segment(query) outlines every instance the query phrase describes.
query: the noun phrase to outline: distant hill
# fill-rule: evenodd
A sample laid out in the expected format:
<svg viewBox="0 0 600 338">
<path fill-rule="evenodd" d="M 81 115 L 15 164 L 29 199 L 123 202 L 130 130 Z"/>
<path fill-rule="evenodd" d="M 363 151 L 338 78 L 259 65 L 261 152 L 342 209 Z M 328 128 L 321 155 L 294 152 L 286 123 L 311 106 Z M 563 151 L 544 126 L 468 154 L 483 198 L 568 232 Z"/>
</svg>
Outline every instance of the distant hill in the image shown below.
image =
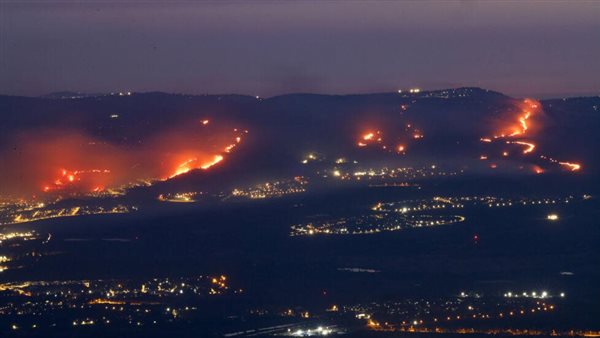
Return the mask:
<svg viewBox="0 0 600 338">
<path fill-rule="evenodd" d="M 248 130 L 242 142 L 231 154 L 227 154 L 217 173 L 223 179 L 243 179 L 247 177 L 295 175 L 305 169 L 299 164 L 307 153 L 314 152 L 329 160 L 343 157 L 366 163 L 397 163 L 412 165 L 435 162 L 458 166 L 473 166 L 482 154 L 501 156 L 503 141 L 489 148 L 479 140 L 493 134 L 504 123 L 517 123 L 522 100 L 509 97 L 500 93 L 479 88 L 458 88 L 432 91 L 349 95 L 291 94 L 265 98 L 240 95 L 187 95 L 156 92 L 140 93 L 89 94 L 62 92 L 36 98 L 0 96 L 0 153 L 19 149 L 14 137 L 21 134 L 39 134 L 39 130 L 62 130 L 80 133 L 115 147 L 126 147 L 132 151 L 150 151 L 143 147 L 162 133 L 187 126 L 200 126 L 200 121 L 209 120 L 212 133 L 198 135 L 213 143 L 218 139 L 217 130 Z M 535 164 L 540 161 L 539 155 L 584 162 L 587 173 L 600 167 L 597 155 L 600 147 L 600 97 L 542 100 L 543 115 L 535 118 L 528 138 L 536 142 L 535 156 L 520 156 L 515 145 L 509 158 L 500 157 L 498 161 L 511 161 Z M 363 147 L 358 145 L 364 133 L 376 133 L 381 140 Z M 201 141 L 188 147 L 208 147 Z M 399 146 L 405 147 L 403 151 L 396 151 Z"/>
</svg>

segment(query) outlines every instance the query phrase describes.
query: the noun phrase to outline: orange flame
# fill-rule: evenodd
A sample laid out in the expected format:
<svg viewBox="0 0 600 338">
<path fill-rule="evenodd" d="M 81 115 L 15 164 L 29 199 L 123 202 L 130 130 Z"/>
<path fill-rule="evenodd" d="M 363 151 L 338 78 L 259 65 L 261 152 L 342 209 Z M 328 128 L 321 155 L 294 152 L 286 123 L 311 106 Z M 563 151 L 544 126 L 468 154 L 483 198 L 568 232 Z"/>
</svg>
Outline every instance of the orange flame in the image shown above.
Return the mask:
<svg viewBox="0 0 600 338">
<path fill-rule="evenodd" d="M 205 170 L 209 168 L 222 161 L 225 158 L 221 155 L 215 155 L 212 160 L 202 162 L 197 158 L 191 158 L 185 161 L 179 165 L 176 169 L 168 178 L 170 179 L 175 177 L 189 172 L 195 169 L 201 169 Z"/>
<path fill-rule="evenodd" d="M 563 166 L 568 168 L 571 171 L 577 171 L 581 169 L 581 165 L 576 163 L 564 162 L 559 162 L 559 164 Z"/>
<path fill-rule="evenodd" d="M 527 154 L 530 153 L 535 149 L 536 145 L 532 143 L 528 142 L 520 141 L 507 141 L 508 144 L 516 144 L 525 146 L 525 149 L 523 150 L 523 154 Z"/>
</svg>

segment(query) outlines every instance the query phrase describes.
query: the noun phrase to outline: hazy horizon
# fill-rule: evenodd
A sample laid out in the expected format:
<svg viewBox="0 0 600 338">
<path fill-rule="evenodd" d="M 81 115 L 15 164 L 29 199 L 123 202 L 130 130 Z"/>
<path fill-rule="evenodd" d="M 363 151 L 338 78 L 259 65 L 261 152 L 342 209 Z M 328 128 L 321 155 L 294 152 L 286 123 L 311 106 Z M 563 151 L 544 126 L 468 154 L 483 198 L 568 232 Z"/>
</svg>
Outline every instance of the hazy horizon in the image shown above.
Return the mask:
<svg viewBox="0 0 600 338">
<path fill-rule="evenodd" d="M 600 2 L 343 2 L 292 2 L 288 1 L 164 3 L 140 1 L 123 3 L 103 1 L 66 2 L 2 2 L 0 6 L 0 93 L 8 95 L 38 96 L 61 91 L 76 91 L 89 93 L 119 91 L 207 94 L 237 93 L 267 97 L 290 93 L 307 92 L 326 94 L 345 94 L 395 91 L 400 88 L 419 87 L 425 89 L 477 87 L 498 91 L 511 96 L 541 98 L 586 95 L 597 95 L 600 91 L 600 80 L 594 75 L 600 73 L 600 47 L 592 41 L 600 41 Z"/>
</svg>

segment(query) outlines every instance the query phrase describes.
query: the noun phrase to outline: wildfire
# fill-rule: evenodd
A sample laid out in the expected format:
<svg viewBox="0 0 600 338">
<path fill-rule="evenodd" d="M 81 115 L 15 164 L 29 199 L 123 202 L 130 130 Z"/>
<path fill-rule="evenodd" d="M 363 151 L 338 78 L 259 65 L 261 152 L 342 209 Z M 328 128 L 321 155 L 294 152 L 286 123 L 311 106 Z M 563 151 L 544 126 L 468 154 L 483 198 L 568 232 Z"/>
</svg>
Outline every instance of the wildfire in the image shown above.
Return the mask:
<svg viewBox="0 0 600 338">
<path fill-rule="evenodd" d="M 383 140 L 381 131 L 378 131 L 374 132 L 367 132 L 360 136 L 359 140 L 356 144 L 360 147 L 364 147 L 368 145 L 375 142 L 378 143 L 382 143 Z"/>
<path fill-rule="evenodd" d="M 525 134 L 528 129 L 528 124 L 527 122 L 531 115 L 531 111 L 525 111 L 523 115 L 518 118 L 519 126 L 518 128 L 514 130 L 511 134 L 508 135 L 508 137 L 512 137 Z M 495 136 L 495 138 L 505 137 L 504 133 L 503 135 L 499 136 Z"/>
<path fill-rule="evenodd" d="M 222 161 L 225 158 L 221 155 L 215 155 L 212 161 L 208 162 L 205 162 L 200 168 L 205 170 Z"/>
<path fill-rule="evenodd" d="M 525 146 L 525 149 L 523 150 L 523 154 L 527 154 L 532 152 L 535 149 L 536 145 L 532 143 L 528 142 L 520 141 L 507 141 L 507 144 L 516 144 L 520 145 Z"/>
<path fill-rule="evenodd" d="M 577 171 L 581 169 L 582 168 L 581 164 L 577 163 L 569 162 L 562 162 L 550 157 L 548 157 L 541 155 L 540 158 L 552 163 L 554 163 L 567 168 L 570 171 Z"/>
<path fill-rule="evenodd" d="M 527 99 L 523 101 L 521 108 L 521 112 L 517 117 L 517 121 L 507 129 L 511 132 L 502 132 L 490 138 L 481 138 L 480 141 L 486 143 L 492 143 L 499 139 L 503 139 L 512 138 L 518 136 L 522 137 L 530 131 L 531 127 L 531 118 L 540 111 L 540 106 L 535 100 Z M 536 148 L 536 144 L 528 140 L 506 140 L 505 144 L 513 144 L 523 146 L 522 154 L 526 155 L 532 153 Z M 552 158 L 542 155 L 539 157 L 551 163 L 558 164 L 566 168 L 570 171 L 577 171 L 581 169 L 581 165 L 577 163 L 565 162 L 561 162 Z M 534 164 L 533 170 L 536 174 L 540 174 L 544 172 L 544 169 Z M 510 155 L 508 151 L 503 151 L 502 154 L 505 158 Z M 484 159 L 483 156 L 479 159 Z"/>
<path fill-rule="evenodd" d="M 421 130 L 417 129 L 411 124 L 407 123 L 404 132 L 407 133 L 397 137 L 389 136 L 386 131 L 385 140 L 384 138 L 384 134 L 381 130 L 373 129 L 362 132 L 357 138 L 356 145 L 361 148 L 370 146 L 374 146 L 386 152 L 392 153 L 396 153 L 400 155 L 404 155 L 406 151 L 407 147 L 406 143 L 412 142 L 411 139 L 417 140 L 425 137 Z"/>
<path fill-rule="evenodd" d="M 0 158 L 2 158 L 2 181 L 0 185 L 0 194 L 18 197 L 28 197 L 35 196 L 43 199 L 83 194 L 97 195 L 105 191 L 124 190 L 141 183 L 150 184 L 156 181 L 168 179 L 196 169 L 208 170 L 242 147 L 247 129 L 219 123 L 205 118 L 191 119 L 138 136 L 134 139 L 123 138 L 123 141 L 115 142 L 75 129 L 53 128 L 41 130 L 20 132 L 10 136 L 10 143 L 15 145 L 20 151 L 16 152 L 0 146 Z"/>
<path fill-rule="evenodd" d="M 74 186 L 76 184 L 89 184 L 89 181 L 93 181 L 97 179 L 98 175 L 106 174 L 110 174 L 112 172 L 108 169 L 102 169 L 80 170 L 70 171 L 66 169 L 62 169 L 59 176 L 54 179 L 53 183 L 49 185 L 45 185 L 42 190 L 45 192 L 64 189 L 68 187 Z M 104 189 L 100 186 L 96 186 L 90 189 L 91 192 L 98 192 Z"/>
<path fill-rule="evenodd" d="M 536 165 L 533 166 L 533 170 L 536 174 L 540 174 L 544 173 L 544 170 L 540 167 Z"/>
<path fill-rule="evenodd" d="M 375 135 L 373 135 L 375 134 L 371 132 L 366 134 L 362 136 L 363 140 L 368 141 L 373 139 Z"/>
<path fill-rule="evenodd" d="M 195 169 L 201 169 L 206 170 L 218 163 L 222 161 L 225 158 L 221 155 L 215 155 L 211 160 L 207 161 L 202 161 L 197 158 L 191 158 L 187 160 L 182 163 L 176 168 L 175 172 L 171 174 L 168 178 L 170 179 L 175 177 L 189 172 Z"/>
<path fill-rule="evenodd" d="M 530 121 L 529 121 L 533 114 L 539 112 L 538 107 L 540 106 L 532 100 L 526 98 L 523 102 L 524 107 L 523 107 L 521 112 L 517 118 L 516 125 L 510 126 L 508 131 L 502 132 L 498 135 L 494 135 L 494 139 L 519 136 L 525 135 L 530 128 Z"/>
<path fill-rule="evenodd" d="M 564 162 L 559 162 L 560 165 L 566 167 L 571 171 L 577 171 L 581 169 L 581 165 L 576 163 Z"/>
</svg>

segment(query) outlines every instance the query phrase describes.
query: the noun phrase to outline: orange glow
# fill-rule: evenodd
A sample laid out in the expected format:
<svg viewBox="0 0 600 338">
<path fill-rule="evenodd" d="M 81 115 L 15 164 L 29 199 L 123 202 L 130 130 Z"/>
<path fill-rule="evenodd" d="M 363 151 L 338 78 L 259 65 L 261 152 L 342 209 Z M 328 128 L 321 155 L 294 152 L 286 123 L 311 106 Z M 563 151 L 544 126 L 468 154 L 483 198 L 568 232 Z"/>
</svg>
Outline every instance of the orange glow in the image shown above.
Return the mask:
<svg viewBox="0 0 600 338">
<path fill-rule="evenodd" d="M 215 155 L 212 161 L 208 162 L 205 162 L 200 168 L 205 170 L 222 161 L 225 158 L 221 155 Z"/>
<path fill-rule="evenodd" d="M 187 160 L 179 165 L 173 174 L 170 175 L 169 178 L 173 178 L 174 177 L 188 172 L 193 169 L 194 169 L 193 163 L 197 162 L 198 160 L 197 158 L 193 158 Z"/>
<path fill-rule="evenodd" d="M 480 158 L 480 160 L 486 160 L 489 158 L 485 155 L 481 155 Z"/>
<path fill-rule="evenodd" d="M 211 160 L 202 162 L 197 158 L 191 158 L 185 161 L 178 166 L 172 174 L 168 177 L 169 179 L 189 172 L 195 169 L 201 169 L 205 170 L 209 168 L 222 161 L 225 158 L 221 155 L 215 155 Z"/>
<path fill-rule="evenodd" d="M 406 123 L 400 135 L 396 134 L 397 130 L 381 130 L 370 124 L 368 129 L 361 129 L 355 144 L 358 147 L 368 147 L 371 149 L 378 149 L 384 152 L 391 153 L 395 153 L 401 155 L 405 155 L 406 150 L 414 140 L 423 138 L 424 136 L 423 132 L 410 123 Z M 387 123 L 381 121 L 378 123 Z M 371 120 L 369 123 L 373 123 Z"/>
<path fill-rule="evenodd" d="M 499 133 L 494 136 L 495 139 L 509 137 L 522 136 L 526 134 L 530 128 L 530 118 L 535 114 L 539 112 L 539 105 L 534 101 L 530 99 L 525 99 L 521 105 L 521 111 L 517 117 L 516 121 L 503 128 Z"/>
<path fill-rule="evenodd" d="M 205 120 L 203 120 L 202 123 L 204 125 L 208 125 L 210 121 L 207 119 Z"/>
<path fill-rule="evenodd" d="M 228 145 L 227 148 L 226 146 L 224 151 L 227 153 L 228 153 L 237 145 L 235 144 L 230 144 L 232 145 Z"/>
<path fill-rule="evenodd" d="M 381 131 L 377 131 L 375 132 L 367 132 L 360 136 L 360 138 L 357 144 L 360 147 L 364 147 L 368 145 L 369 143 L 374 142 L 381 143 L 383 140 Z"/>
<path fill-rule="evenodd" d="M 492 138 L 481 138 L 480 140 L 487 143 L 494 142 L 499 139 L 505 139 L 517 136 L 522 137 L 526 134 L 531 134 L 532 128 L 532 118 L 541 113 L 541 105 L 536 101 L 529 99 L 525 99 L 520 106 L 521 111 L 513 122 L 498 131 L 501 131 Z M 522 146 L 522 154 L 526 155 L 532 153 L 536 150 L 537 145 L 529 140 L 520 139 L 522 140 L 505 140 L 505 144 L 513 144 Z M 540 155 L 540 158 L 550 163 L 557 164 L 572 172 L 577 171 L 581 169 L 581 163 L 562 162 L 551 157 Z M 537 174 L 544 173 L 545 170 L 534 164 L 533 171 Z M 509 152 L 503 152 L 503 156 L 508 156 Z"/>
<path fill-rule="evenodd" d="M 530 118 L 531 114 L 529 111 L 526 111 L 524 115 L 519 118 L 519 121 L 521 125 L 522 133 L 525 133 L 528 129 L 527 119 L 528 120 Z"/>
<path fill-rule="evenodd" d="M 581 169 L 581 164 L 568 162 L 562 162 L 553 158 L 542 155 L 541 154 L 540 158 L 550 162 L 555 163 L 567 168 L 570 171 L 577 171 Z"/>
<path fill-rule="evenodd" d="M 568 168 L 571 171 L 577 171 L 581 169 L 581 165 L 576 163 L 564 162 L 559 162 L 559 164 L 563 166 Z"/>
<path fill-rule="evenodd" d="M 99 139 L 78 130 L 64 129 L 51 129 L 17 133 L 11 136 L 10 143 L 18 145 L 20 152 L 15 152 L 2 149 L 0 153 L 2 160 L 3 175 L 0 185 L 0 195 L 19 197 L 29 197 L 40 192 L 44 192 L 44 198 L 94 193 L 112 189 L 125 188 L 138 182 L 150 182 L 167 179 L 195 169 L 207 169 L 222 161 L 242 144 L 242 139 L 248 131 L 240 127 L 237 132 L 230 126 L 210 123 L 211 128 L 202 128 L 203 124 L 198 121 L 187 121 L 165 130 L 157 130 L 142 138 L 123 143 Z"/>
<path fill-rule="evenodd" d="M 520 145 L 525 146 L 525 149 L 523 150 L 523 154 L 527 154 L 532 152 L 535 149 L 536 145 L 532 143 L 528 142 L 520 141 L 507 141 L 507 143 L 512 144 L 516 144 Z"/>
<path fill-rule="evenodd" d="M 481 138 L 480 141 L 489 143 L 495 140 L 518 136 L 524 136 L 531 133 L 532 122 L 531 118 L 535 115 L 541 112 L 541 105 L 536 101 L 529 99 L 525 99 L 520 106 L 521 111 L 518 115 L 516 121 L 501 129 L 499 133 L 493 137 L 493 140 L 489 138 Z M 540 158 L 548 162 L 561 165 L 570 171 L 577 171 L 581 169 L 581 165 L 577 163 L 565 162 L 561 162 L 551 157 L 541 155 Z M 524 147 L 522 153 L 525 155 L 532 153 L 536 148 L 536 144 L 528 140 L 519 140 L 515 141 L 507 140 L 505 144 L 516 144 Z M 535 173 L 540 174 L 544 172 L 544 170 L 538 166 L 534 166 L 533 169 Z M 508 152 L 503 152 L 503 156 L 509 156 Z"/>
<path fill-rule="evenodd" d="M 106 176 L 102 177 L 101 175 L 107 175 L 111 173 L 111 171 L 107 169 L 102 169 L 80 170 L 70 171 L 66 169 L 62 169 L 60 172 L 60 176 L 53 179 L 53 185 L 46 185 L 42 188 L 43 192 L 58 190 L 69 188 L 81 189 L 96 192 L 102 190 L 97 187 L 99 186 L 94 187 L 90 186 L 96 182 L 103 181 Z"/>
</svg>

